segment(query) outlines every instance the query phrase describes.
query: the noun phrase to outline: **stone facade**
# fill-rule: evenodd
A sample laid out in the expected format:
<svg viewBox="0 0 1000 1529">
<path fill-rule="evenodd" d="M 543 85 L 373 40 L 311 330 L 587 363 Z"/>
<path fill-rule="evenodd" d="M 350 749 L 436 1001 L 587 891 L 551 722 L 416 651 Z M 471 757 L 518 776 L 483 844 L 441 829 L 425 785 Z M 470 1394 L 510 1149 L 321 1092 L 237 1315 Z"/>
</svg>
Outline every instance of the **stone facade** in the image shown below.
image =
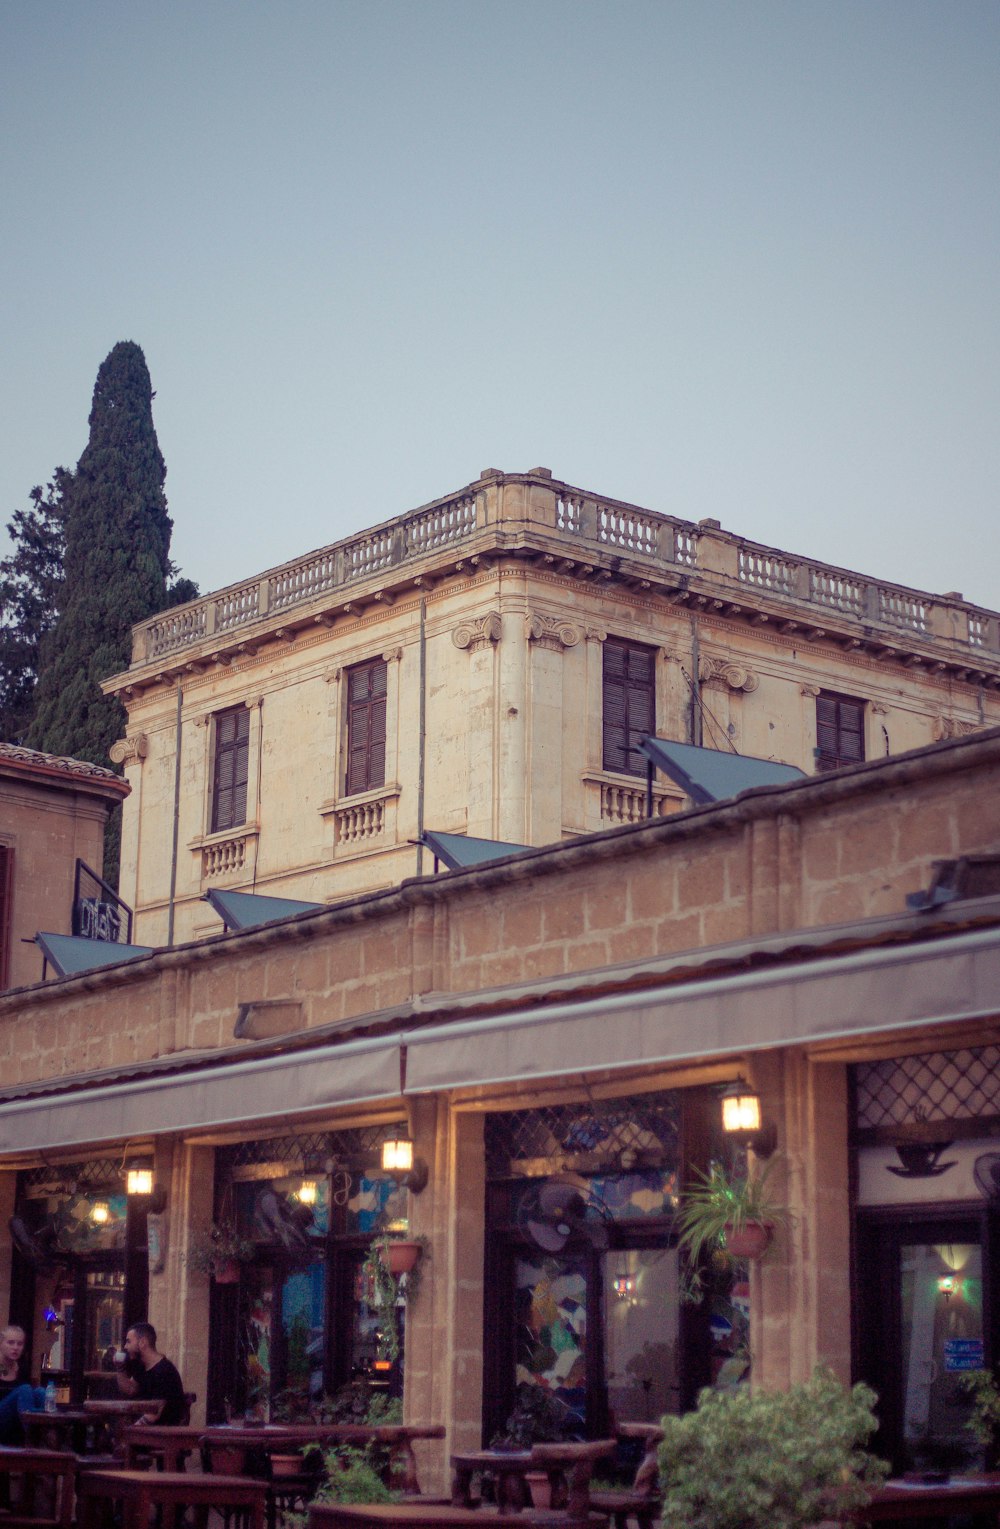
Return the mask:
<svg viewBox="0 0 1000 1529">
<path fill-rule="evenodd" d="M 5 1110 L 26 1087 L 52 1100 L 65 1085 L 104 1081 L 126 1089 L 146 1065 L 181 1069 L 195 1087 L 206 1061 L 269 1055 L 276 1047 L 233 1041 L 239 1005 L 276 1000 L 301 1005 L 301 1029 L 278 1043 L 280 1049 L 323 1045 L 334 1077 L 339 1049 L 363 1038 L 415 1035 L 430 1022 L 459 1026 L 467 1047 L 470 1024 L 523 1011 L 642 993 L 659 983 L 740 974 L 749 962 L 786 961 L 816 937 L 829 960 L 892 940 L 905 943 L 942 930 L 905 912 L 905 895 L 928 886 L 937 859 L 1000 850 L 1000 729 L 912 753 L 534 852 L 502 865 L 416 880 L 267 928 L 197 941 L 128 965 L 0 997 L 0 1058 L 7 1089 L 0 1103 L 0 1152 L 7 1158 L 0 1189 L 11 1203 L 13 1170 L 33 1159 L 9 1148 Z M 851 1371 L 849 1063 L 872 1054 L 903 1056 L 923 1041 L 887 1010 L 863 1037 L 834 1046 L 791 1042 L 755 1048 L 714 1035 L 692 1035 L 682 1060 L 649 1064 L 619 1043 L 613 1068 L 599 1068 L 572 1052 L 532 1082 L 466 1084 L 403 1096 L 392 1083 L 380 1098 L 305 1117 L 312 1123 L 407 1120 L 418 1150 L 430 1167 L 430 1184 L 410 1205 L 411 1231 L 428 1236 L 434 1258 L 408 1334 L 406 1405 L 409 1416 L 448 1424 L 446 1450 L 424 1449 L 424 1484 L 441 1484 L 447 1450 L 480 1442 L 483 1379 L 484 1112 L 602 1094 L 635 1098 L 653 1089 L 704 1090 L 739 1073 L 753 1081 L 778 1129 L 783 1154 L 777 1176 L 791 1216 L 787 1233 L 751 1282 L 756 1379 L 786 1385 L 825 1360 L 847 1379 Z M 155 1151 L 158 1180 L 169 1187 L 169 1233 L 163 1270 L 150 1276 L 149 1318 L 171 1336 L 170 1351 L 202 1399 L 206 1392 L 208 1282 L 183 1263 L 193 1229 L 210 1211 L 212 1147 L 273 1130 L 248 1086 L 244 1120 L 210 1129 L 167 1131 L 130 1145 Z M 1000 1019 L 978 1017 L 973 1031 L 980 1040 L 1000 1040 Z M 943 1017 L 934 1043 L 969 1031 Z M 996 902 L 977 915 L 986 927 L 1000 927 Z M 286 1123 L 302 1105 L 290 1096 Z"/>
<path fill-rule="evenodd" d="M 817 696 L 830 693 L 862 702 L 865 758 L 882 758 L 1000 721 L 998 617 L 952 596 L 924 595 L 753 544 L 706 522 L 695 525 L 570 488 L 539 468 L 526 474 L 487 473 L 453 496 L 136 627 L 133 664 L 107 685 L 128 707 L 127 737 L 118 746 L 133 791 L 123 825 L 122 894 L 137 909 L 136 939 L 152 945 L 210 935 L 219 924 L 200 898 L 209 887 L 238 888 L 326 903 L 397 885 L 424 865 L 412 841 L 425 828 L 535 845 L 549 844 L 645 817 L 645 779 L 604 768 L 602 741 L 602 649 L 609 638 L 646 645 L 655 652 L 655 722 L 659 735 L 795 764 L 811 775 L 817 739 Z M 346 676 L 375 658 L 387 664 L 384 783 L 360 792 L 346 789 Z M 234 706 L 248 708 L 246 821 L 222 832 L 210 833 L 215 718 Z M 654 792 L 658 816 L 684 806 L 680 790 L 660 778 Z"/>
<path fill-rule="evenodd" d="M 103 863 L 105 826 L 109 812 L 128 794 L 128 786 L 109 769 L 0 742 L 0 986 L 18 987 L 40 980 L 42 953 L 30 942 L 37 930 L 70 933 L 74 890 L 75 862 L 80 858 L 100 875 Z"/>
</svg>

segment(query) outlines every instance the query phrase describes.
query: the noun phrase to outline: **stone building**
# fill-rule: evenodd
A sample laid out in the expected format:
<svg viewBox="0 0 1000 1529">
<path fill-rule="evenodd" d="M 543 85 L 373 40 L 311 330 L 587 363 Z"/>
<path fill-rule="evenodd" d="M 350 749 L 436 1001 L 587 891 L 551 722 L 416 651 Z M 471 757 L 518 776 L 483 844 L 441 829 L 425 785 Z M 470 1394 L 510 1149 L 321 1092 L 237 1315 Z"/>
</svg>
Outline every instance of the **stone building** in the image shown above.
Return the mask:
<svg viewBox="0 0 1000 1529">
<path fill-rule="evenodd" d="M 110 769 L 5 743 L 0 743 L 0 989 L 38 981 L 42 973 L 42 954 L 32 940 L 39 929 L 70 935 L 76 894 L 76 865 L 80 860 L 100 874 L 103 864 L 105 827 L 109 813 L 128 795 L 128 785 Z"/>
<path fill-rule="evenodd" d="M 378 1321 L 362 1266 L 377 1224 L 389 1218 L 426 1239 L 421 1290 L 406 1311 L 400 1378 L 408 1417 L 448 1428 L 420 1457 L 425 1488 L 442 1487 L 449 1451 L 477 1444 L 501 1422 L 519 1378 L 554 1391 L 586 1433 L 690 1403 L 698 1386 L 737 1358 L 747 1325 L 755 1379 L 784 1386 L 826 1360 L 844 1377 L 871 1373 L 881 1394 L 884 1446 L 899 1460 L 957 1443 L 956 1374 L 969 1356 L 989 1361 L 998 1355 L 996 1224 L 1000 1192 L 1000 896 L 1000 728 L 533 849 L 462 871 L 416 877 L 236 933 L 215 933 L 114 966 L 0 995 L 0 1223 L 17 1241 L 0 1254 L 10 1313 L 32 1331 L 33 1356 L 80 1394 L 126 1322 L 148 1312 L 207 1415 L 266 1403 L 287 1386 L 332 1389 L 360 1370 L 378 1376 Z M 684 1305 L 673 1212 L 681 1189 L 720 1152 L 719 1090 L 739 1078 L 754 1085 L 779 1141 L 772 1182 L 789 1215 L 763 1262 L 735 1270 L 719 1304 Z M 234 1284 L 211 1281 L 187 1257 L 210 1218 L 234 1220 L 252 1246 Z M 572 1183 L 582 1208 L 564 1238 L 539 1238 L 547 1187 Z M 406 1187 L 380 1166 L 382 1143 L 408 1133 L 427 1175 Z M 126 1197 L 124 1175 L 131 1166 L 152 1172 L 155 1194 Z M 493 665 L 504 638 L 468 655 Z"/>
<path fill-rule="evenodd" d="M 518 475 L 489 470 L 455 494 L 137 626 L 130 670 L 106 684 L 128 707 L 127 737 L 115 748 L 132 788 L 123 832 L 122 896 L 136 908 L 136 939 L 153 946 L 215 933 L 219 920 L 201 898 L 211 888 L 236 888 L 326 904 L 392 886 L 425 868 L 426 853 L 413 843 L 426 828 L 536 847 L 638 820 L 646 813 L 645 766 L 634 745 L 644 732 L 798 766 L 808 773 L 893 755 L 1000 721 L 1000 627 L 996 613 L 969 605 L 958 594 L 928 595 L 759 545 L 705 521 L 693 524 L 570 487 L 538 469 Z M 664 816 L 684 806 L 682 791 L 661 776 L 654 783 L 654 812 Z"/>
</svg>

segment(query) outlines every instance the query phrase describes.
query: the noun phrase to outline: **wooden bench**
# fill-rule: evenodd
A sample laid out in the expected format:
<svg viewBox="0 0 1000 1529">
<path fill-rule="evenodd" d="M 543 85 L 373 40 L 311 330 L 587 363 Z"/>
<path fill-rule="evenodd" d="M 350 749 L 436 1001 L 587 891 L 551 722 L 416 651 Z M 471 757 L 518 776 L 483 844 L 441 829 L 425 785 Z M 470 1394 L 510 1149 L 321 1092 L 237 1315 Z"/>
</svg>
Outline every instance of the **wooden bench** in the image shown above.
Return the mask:
<svg viewBox="0 0 1000 1529">
<path fill-rule="evenodd" d="M 0 1448 L 0 1474 L 7 1485 L 11 1476 L 21 1477 L 23 1499 L 17 1508 L 0 1514 L 0 1524 L 16 1529 L 26 1526 L 47 1526 L 51 1529 L 68 1529 L 73 1520 L 75 1458 L 70 1452 L 28 1448 Z M 37 1486 L 44 1480 L 50 1481 L 53 1500 L 52 1513 L 36 1511 Z"/>
<path fill-rule="evenodd" d="M 250 1478 L 175 1472 L 113 1470 L 92 1472 L 81 1477 L 78 1486 L 78 1529 L 105 1529 L 112 1521 L 111 1504 L 117 1500 L 124 1508 L 124 1529 L 148 1529 L 151 1507 L 157 1506 L 175 1511 L 178 1507 L 192 1507 L 199 1511 L 198 1522 L 205 1524 L 208 1508 L 248 1510 L 248 1529 L 264 1529 L 267 1483 Z"/>
<path fill-rule="evenodd" d="M 664 1437 L 663 1430 L 656 1424 L 631 1423 L 621 1425 L 617 1436 L 623 1440 L 640 1440 L 644 1445 L 644 1452 L 630 1488 L 591 1490 L 590 1495 L 590 1510 L 612 1521 L 615 1529 L 627 1529 L 629 1519 L 634 1519 L 639 1529 L 651 1529 L 659 1521 L 662 1502 L 659 1490 L 658 1448 Z"/>
</svg>

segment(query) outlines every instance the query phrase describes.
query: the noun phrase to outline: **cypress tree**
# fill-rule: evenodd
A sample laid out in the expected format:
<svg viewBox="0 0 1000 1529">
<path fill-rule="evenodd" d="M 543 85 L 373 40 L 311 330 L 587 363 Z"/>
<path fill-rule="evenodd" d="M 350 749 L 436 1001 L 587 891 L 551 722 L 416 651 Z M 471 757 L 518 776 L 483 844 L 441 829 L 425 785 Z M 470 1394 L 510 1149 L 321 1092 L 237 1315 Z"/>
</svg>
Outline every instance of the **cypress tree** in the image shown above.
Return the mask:
<svg viewBox="0 0 1000 1529">
<path fill-rule="evenodd" d="M 89 423 L 89 440 L 73 474 L 62 479 L 65 538 L 62 588 L 57 622 L 42 642 L 35 715 L 26 739 L 29 746 L 107 766 L 110 746 L 124 732 L 125 712 L 119 701 L 103 696 L 98 682 L 127 667 L 131 658 L 131 625 L 163 609 L 173 598 L 189 598 L 196 592 L 187 580 L 174 592 L 168 592 L 171 523 L 163 487 L 166 473 L 153 422 L 151 381 L 142 349 L 133 342 L 120 342 L 112 350 L 98 371 Z M 115 827 L 106 840 L 105 873 L 110 881 L 117 877 L 118 834 Z"/>
</svg>

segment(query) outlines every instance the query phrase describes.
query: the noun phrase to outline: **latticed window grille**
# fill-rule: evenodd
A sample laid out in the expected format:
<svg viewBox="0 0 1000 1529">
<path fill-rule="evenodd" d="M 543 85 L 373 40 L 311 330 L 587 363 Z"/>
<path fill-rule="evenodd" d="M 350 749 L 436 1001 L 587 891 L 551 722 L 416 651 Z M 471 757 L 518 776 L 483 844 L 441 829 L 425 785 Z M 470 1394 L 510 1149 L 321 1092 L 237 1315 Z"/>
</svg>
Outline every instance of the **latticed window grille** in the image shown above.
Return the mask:
<svg viewBox="0 0 1000 1529">
<path fill-rule="evenodd" d="M 23 1171 L 21 1181 L 24 1192 L 29 1197 L 56 1192 L 89 1191 L 93 1190 L 124 1191 L 124 1171 L 120 1158 L 89 1160 L 75 1163 L 43 1164 Z"/>
<path fill-rule="evenodd" d="M 859 1132 L 897 1125 L 938 1121 L 950 1122 L 1000 1116 L 1000 1047 L 993 1045 L 858 1064 L 854 1068 L 857 1104 L 856 1125 Z"/>
<path fill-rule="evenodd" d="M 677 1160 L 681 1102 L 676 1092 L 644 1095 L 637 1099 L 552 1106 L 488 1115 L 484 1126 L 487 1178 L 539 1177 L 566 1169 L 595 1172 L 627 1167 L 655 1155 L 667 1165 Z"/>
<path fill-rule="evenodd" d="M 304 1132 L 287 1136 L 249 1140 L 218 1150 L 217 1162 L 219 1176 L 223 1181 L 237 1169 L 258 1165 L 281 1163 L 293 1170 L 313 1161 L 321 1162 L 329 1158 L 348 1167 L 380 1161 L 382 1141 L 398 1134 L 398 1125 L 389 1124 L 356 1128 L 342 1131 Z"/>
</svg>

